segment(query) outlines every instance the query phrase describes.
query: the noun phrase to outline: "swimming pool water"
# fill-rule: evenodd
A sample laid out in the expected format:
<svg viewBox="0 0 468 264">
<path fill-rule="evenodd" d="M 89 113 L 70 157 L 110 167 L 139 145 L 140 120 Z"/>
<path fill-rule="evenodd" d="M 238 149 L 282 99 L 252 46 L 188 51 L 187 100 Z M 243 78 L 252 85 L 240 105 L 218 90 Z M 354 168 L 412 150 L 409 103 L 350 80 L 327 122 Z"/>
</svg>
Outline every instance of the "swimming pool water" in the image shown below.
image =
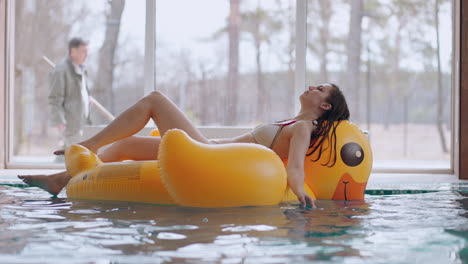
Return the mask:
<svg viewBox="0 0 468 264">
<path fill-rule="evenodd" d="M 72 200 L 67 200 L 64 191 L 57 199 L 36 188 L 22 188 L 11 186 L 0 186 L 0 263 L 319 263 L 468 263 L 468 192 L 464 190 L 445 190 L 434 192 L 419 192 L 377 195 L 377 192 L 368 191 L 364 201 L 317 201 L 318 210 L 300 210 L 296 204 L 282 204 L 278 206 L 208 209 L 115 202 Z"/>
</svg>

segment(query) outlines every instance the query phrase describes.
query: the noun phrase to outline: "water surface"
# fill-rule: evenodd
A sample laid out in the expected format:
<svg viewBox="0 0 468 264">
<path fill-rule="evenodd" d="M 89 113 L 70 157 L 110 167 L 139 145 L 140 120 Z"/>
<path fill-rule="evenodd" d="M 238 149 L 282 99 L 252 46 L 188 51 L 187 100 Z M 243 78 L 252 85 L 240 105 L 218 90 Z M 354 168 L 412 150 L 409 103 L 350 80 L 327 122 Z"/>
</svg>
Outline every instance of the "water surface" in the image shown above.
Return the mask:
<svg viewBox="0 0 468 264">
<path fill-rule="evenodd" d="M 64 193 L 55 198 L 36 188 L 21 188 L 10 186 L 0 186 L 0 263 L 260 263 L 468 263 L 468 192 L 453 190 L 392 195 L 366 195 L 365 201 L 317 201 L 318 210 L 301 210 L 294 203 L 265 207 L 219 208 L 209 209 L 116 202 L 73 200 L 68 200 Z"/>
</svg>

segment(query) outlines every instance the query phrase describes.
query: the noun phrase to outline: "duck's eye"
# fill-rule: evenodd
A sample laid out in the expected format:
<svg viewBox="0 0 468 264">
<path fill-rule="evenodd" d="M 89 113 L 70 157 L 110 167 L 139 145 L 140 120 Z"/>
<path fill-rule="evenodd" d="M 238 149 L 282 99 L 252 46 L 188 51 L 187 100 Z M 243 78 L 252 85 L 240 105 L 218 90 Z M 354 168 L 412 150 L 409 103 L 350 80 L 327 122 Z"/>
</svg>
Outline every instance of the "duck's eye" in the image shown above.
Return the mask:
<svg viewBox="0 0 468 264">
<path fill-rule="evenodd" d="M 341 158 L 345 164 L 351 167 L 353 167 L 359 165 L 364 159 L 364 152 L 362 148 L 359 144 L 352 142 L 343 145 L 340 152 L 341 156 Z"/>
</svg>

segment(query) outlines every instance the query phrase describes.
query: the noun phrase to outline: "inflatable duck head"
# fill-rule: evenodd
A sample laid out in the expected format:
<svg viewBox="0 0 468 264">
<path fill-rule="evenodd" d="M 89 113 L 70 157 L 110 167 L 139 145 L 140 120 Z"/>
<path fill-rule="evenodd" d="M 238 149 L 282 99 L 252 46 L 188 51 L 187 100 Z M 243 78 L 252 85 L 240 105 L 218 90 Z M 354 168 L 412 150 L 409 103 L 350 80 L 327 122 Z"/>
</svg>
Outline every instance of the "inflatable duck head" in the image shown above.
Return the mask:
<svg viewBox="0 0 468 264">
<path fill-rule="evenodd" d="M 72 145 L 65 150 L 65 163 L 67 171 L 72 177 L 82 172 L 94 167 L 102 162 L 95 153 L 84 147 L 80 145 Z"/>
<path fill-rule="evenodd" d="M 333 161 L 335 155 L 329 152 L 334 148 L 330 143 L 331 131 L 323 143 L 324 148 L 319 159 L 318 153 L 315 153 L 310 156 L 306 156 L 304 165 L 305 175 L 305 182 L 318 199 L 349 200 L 360 200 L 364 199 L 364 194 L 372 166 L 372 153 L 367 136 L 355 125 L 347 121 L 342 121 L 337 123 L 336 132 L 336 160 Z"/>
</svg>

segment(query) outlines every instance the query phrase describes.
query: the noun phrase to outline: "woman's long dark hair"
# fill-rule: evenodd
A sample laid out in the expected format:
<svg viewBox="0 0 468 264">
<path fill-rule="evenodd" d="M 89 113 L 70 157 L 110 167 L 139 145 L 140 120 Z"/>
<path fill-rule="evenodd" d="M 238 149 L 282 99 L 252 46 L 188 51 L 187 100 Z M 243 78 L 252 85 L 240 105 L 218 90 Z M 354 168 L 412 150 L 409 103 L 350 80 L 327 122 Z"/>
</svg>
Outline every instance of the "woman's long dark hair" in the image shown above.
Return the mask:
<svg viewBox="0 0 468 264">
<path fill-rule="evenodd" d="M 330 148 L 328 160 L 323 166 L 333 167 L 336 162 L 336 129 L 340 122 L 335 123 L 336 121 L 349 120 L 350 115 L 346 100 L 342 92 L 338 86 L 330 83 L 333 88 L 330 91 L 329 97 L 327 99 L 328 103 L 331 104 L 332 108 L 324 113 L 317 121 L 316 129 L 312 133 L 308 152 L 305 156 L 310 156 L 317 152 L 319 153 L 316 158 L 311 161 L 318 161 L 321 157 L 324 150 Z M 324 141 L 328 138 L 328 146 L 324 147 Z"/>
</svg>

